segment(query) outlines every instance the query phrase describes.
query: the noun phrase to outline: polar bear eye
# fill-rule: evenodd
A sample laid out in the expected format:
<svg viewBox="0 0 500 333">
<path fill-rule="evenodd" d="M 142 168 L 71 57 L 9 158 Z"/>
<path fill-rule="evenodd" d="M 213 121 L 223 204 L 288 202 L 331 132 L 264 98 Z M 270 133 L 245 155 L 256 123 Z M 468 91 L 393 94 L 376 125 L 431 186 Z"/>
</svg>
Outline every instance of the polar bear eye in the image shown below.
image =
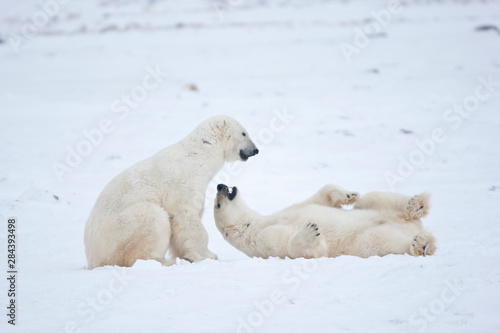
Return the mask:
<svg viewBox="0 0 500 333">
<path fill-rule="evenodd" d="M 221 209 L 219 208 L 221 207 L 220 203 L 217 203 L 217 208 Z"/>
<path fill-rule="evenodd" d="M 244 136 L 248 135 L 244 132 L 242 132 L 242 135 Z"/>
</svg>

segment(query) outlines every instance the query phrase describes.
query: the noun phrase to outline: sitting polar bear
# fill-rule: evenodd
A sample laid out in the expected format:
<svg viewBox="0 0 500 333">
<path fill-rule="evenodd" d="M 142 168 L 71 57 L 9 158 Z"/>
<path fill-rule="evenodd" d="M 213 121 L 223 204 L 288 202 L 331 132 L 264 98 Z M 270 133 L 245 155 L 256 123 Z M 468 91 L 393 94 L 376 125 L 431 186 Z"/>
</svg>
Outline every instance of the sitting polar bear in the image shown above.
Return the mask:
<svg viewBox="0 0 500 333">
<path fill-rule="evenodd" d="M 226 116 L 217 116 L 203 122 L 183 140 L 162 150 L 155 155 L 130 167 L 110 181 L 102 191 L 95 204 L 86 223 L 84 239 L 88 264 L 88 269 L 106 265 L 132 266 L 137 259 L 154 259 L 165 265 L 174 263 L 164 259 L 169 248 L 173 256 L 185 259 L 192 262 L 217 257 L 208 248 L 208 235 L 201 222 L 206 190 L 210 181 L 226 162 L 245 160 L 257 154 L 258 150 L 245 129 L 235 120 Z"/>
<path fill-rule="evenodd" d="M 434 236 L 424 230 L 420 218 L 428 215 L 429 195 L 425 193 L 411 197 L 398 194 L 374 192 L 360 197 L 357 193 L 349 192 L 335 185 L 326 185 L 312 197 L 305 201 L 268 216 L 263 216 L 255 212 L 246 205 L 236 187 L 230 188 L 223 184 L 218 184 L 214 210 L 216 224 L 218 229 L 229 243 L 249 256 L 266 258 L 271 257 L 309 258 L 334 257 L 341 255 L 352 255 L 365 258 L 373 255 L 382 256 L 390 254 L 432 255 L 436 249 Z M 344 210 L 340 206 L 356 203 L 353 210 Z"/>
</svg>

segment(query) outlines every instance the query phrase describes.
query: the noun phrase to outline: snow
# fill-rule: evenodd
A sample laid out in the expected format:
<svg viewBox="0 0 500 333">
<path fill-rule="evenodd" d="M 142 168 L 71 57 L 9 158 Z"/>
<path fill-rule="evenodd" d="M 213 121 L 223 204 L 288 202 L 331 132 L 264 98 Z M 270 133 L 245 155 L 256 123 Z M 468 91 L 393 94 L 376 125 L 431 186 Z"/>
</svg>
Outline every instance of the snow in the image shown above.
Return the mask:
<svg viewBox="0 0 500 333">
<path fill-rule="evenodd" d="M 477 27 L 500 22 L 499 1 L 404 1 L 397 6 L 385 1 L 145 1 L 38 1 L 4 2 L 0 16 L 1 147 L 0 182 L 0 248 L 6 252 L 7 218 L 16 216 L 18 244 L 17 326 L 7 324 L 7 279 L 1 279 L 2 332 L 467 332 L 498 332 L 500 299 L 500 179 L 499 128 L 500 35 L 493 30 L 476 31 Z M 181 139 L 203 120 L 215 114 L 229 114 L 243 123 L 262 152 L 247 162 L 227 166 L 209 186 L 203 222 L 210 236 L 209 248 L 220 256 L 218 261 L 208 260 L 193 264 L 179 260 L 176 266 L 164 267 L 155 262 L 139 261 L 132 268 L 106 267 L 87 271 L 82 235 L 86 219 L 101 189 L 112 177 L 134 163 Z M 313 260 L 250 259 L 226 243 L 216 229 L 213 219 L 212 201 L 218 181 L 237 186 L 250 206 L 267 214 L 306 198 L 328 182 L 362 193 L 391 190 L 410 195 L 426 191 L 432 193 L 432 209 L 424 224 L 438 239 L 438 252 L 430 257 L 391 256 L 362 259 L 348 256 Z M 360 45 L 348 60 L 341 50 L 343 42 L 355 47 Z M 42 9 L 50 5 L 53 12 L 45 22 Z M 54 172 L 55 161 L 72 172 Z M 385 17 L 387 24 L 377 23 L 376 15 Z M 6 253 L 1 266 L 7 271 Z M 78 149 L 87 156 L 75 156 Z"/>
</svg>

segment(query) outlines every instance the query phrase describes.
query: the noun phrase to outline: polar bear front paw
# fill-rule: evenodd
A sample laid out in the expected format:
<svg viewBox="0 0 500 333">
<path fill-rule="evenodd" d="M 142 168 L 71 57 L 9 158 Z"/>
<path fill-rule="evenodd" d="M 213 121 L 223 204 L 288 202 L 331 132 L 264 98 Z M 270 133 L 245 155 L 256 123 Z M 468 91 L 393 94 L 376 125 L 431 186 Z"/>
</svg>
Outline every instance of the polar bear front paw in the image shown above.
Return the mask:
<svg viewBox="0 0 500 333">
<path fill-rule="evenodd" d="M 318 241 L 318 238 L 320 235 L 319 229 L 316 223 L 306 223 L 308 224 L 304 225 L 301 231 L 305 242 L 310 244 L 314 246 L 315 245 L 316 245 Z"/>
<path fill-rule="evenodd" d="M 410 247 L 410 253 L 414 256 L 423 256 L 435 254 L 434 253 L 436 249 L 435 240 L 433 236 L 426 232 L 424 232 L 416 235 L 414 238 Z"/>
<path fill-rule="evenodd" d="M 346 195 L 347 199 L 346 204 L 352 204 L 356 201 L 359 196 L 359 194 L 355 192 L 351 193 L 347 193 Z"/>
<path fill-rule="evenodd" d="M 288 256 L 292 258 L 297 258 L 301 257 L 308 258 L 319 258 L 327 255 L 328 249 L 324 237 L 322 236 L 316 223 L 308 222 L 301 227 L 290 239 L 288 245 Z"/>
<path fill-rule="evenodd" d="M 335 207 L 339 207 L 342 205 L 349 205 L 355 203 L 359 196 L 358 192 L 348 191 L 338 186 L 332 185 L 325 185 L 321 191 L 321 192 L 326 198 L 327 203 L 328 202 L 329 206 Z"/>
<path fill-rule="evenodd" d="M 320 235 L 319 229 L 316 223 L 309 222 L 303 225 L 295 234 L 292 238 L 291 241 L 294 247 L 299 248 L 309 248 L 317 246 L 319 241 L 318 239 Z"/>
<path fill-rule="evenodd" d="M 200 253 L 193 252 L 188 254 L 187 254 L 184 256 L 182 258 L 190 262 L 198 262 L 207 259 L 211 259 L 216 260 L 218 259 L 216 254 L 215 254 L 209 250 L 207 250 L 200 254 Z"/>
</svg>

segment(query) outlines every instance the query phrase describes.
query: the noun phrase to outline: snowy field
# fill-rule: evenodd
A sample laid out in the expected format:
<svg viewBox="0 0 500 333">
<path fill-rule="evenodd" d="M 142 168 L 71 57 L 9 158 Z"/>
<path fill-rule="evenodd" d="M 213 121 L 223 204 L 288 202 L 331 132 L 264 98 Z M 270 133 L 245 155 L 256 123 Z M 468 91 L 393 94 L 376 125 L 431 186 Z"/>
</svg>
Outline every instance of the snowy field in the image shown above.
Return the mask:
<svg viewBox="0 0 500 333">
<path fill-rule="evenodd" d="M 0 282 L 1 332 L 500 332 L 500 32 L 492 25 L 500 23 L 500 1 L 292 1 L 240 0 L 216 1 L 37 0 L 1 1 L 0 20 L 1 145 L 0 150 L 0 242 L 2 269 L 7 276 L 8 218 L 16 218 L 17 245 L 16 308 L 15 326 L 8 324 L 9 283 L 5 277 Z M 210 236 L 209 247 L 220 259 L 191 264 L 183 260 L 170 267 L 143 260 L 131 268 L 107 267 L 87 271 L 83 239 L 84 224 L 100 191 L 111 178 L 129 166 L 180 140 L 204 119 L 217 114 L 230 114 L 244 125 L 262 152 L 247 162 L 226 166 L 208 188 L 204 224 Z M 215 227 L 212 204 L 218 182 L 239 186 L 249 206 L 262 213 L 271 213 L 307 197 L 328 182 L 357 192 L 394 191 L 410 195 L 426 191 L 432 193 L 432 208 L 423 225 L 436 236 L 439 248 L 434 256 L 415 258 L 405 254 L 363 259 L 348 256 L 312 260 L 250 259 L 225 242 Z"/>
</svg>

